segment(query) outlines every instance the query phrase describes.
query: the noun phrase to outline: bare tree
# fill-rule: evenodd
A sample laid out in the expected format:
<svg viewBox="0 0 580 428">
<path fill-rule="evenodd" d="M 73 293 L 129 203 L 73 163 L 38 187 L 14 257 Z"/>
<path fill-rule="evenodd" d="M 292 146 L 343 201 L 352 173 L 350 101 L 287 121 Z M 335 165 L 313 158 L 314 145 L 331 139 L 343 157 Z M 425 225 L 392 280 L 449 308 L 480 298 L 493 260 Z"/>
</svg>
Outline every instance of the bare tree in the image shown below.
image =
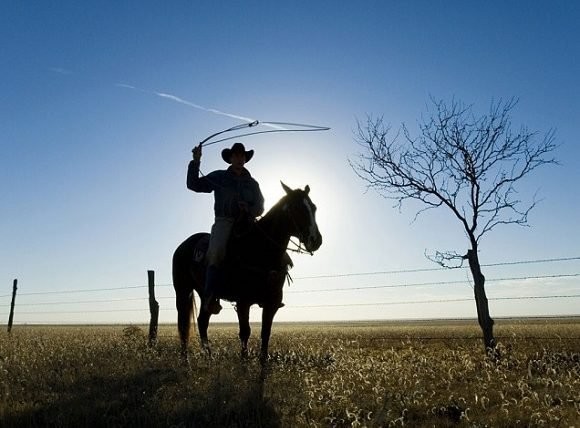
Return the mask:
<svg viewBox="0 0 580 428">
<path fill-rule="evenodd" d="M 479 324 L 483 332 L 484 344 L 488 352 L 496 353 L 496 343 L 493 333 L 493 320 L 490 315 L 478 253 L 479 245 L 483 236 L 498 226 L 513 224 L 523 226 L 528 225 L 528 215 L 536 204 L 535 198 L 527 204 L 519 200 L 515 187 L 518 182 L 540 166 L 557 163 L 551 153 L 556 149 L 554 130 L 550 130 L 542 137 L 524 127 L 516 131 L 512 130 L 510 113 L 517 104 L 516 100 L 493 102 L 487 115 L 475 116 L 472 107 L 456 101 L 447 102 L 431 100 L 434 110 L 419 121 L 418 136 L 414 138 L 405 124 L 394 136 L 390 137 L 391 128 L 383 123 L 383 118 L 368 117 L 366 123 L 359 123 L 355 140 L 364 147 L 364 152 L 351 165 L 359 177 L 384 196 L 395 201 L 400 210 L 404 201 L 415 200 L 425 206 L 416 213 L 415 218 L 427 210 L 444 207 L 460 222 L 469 241 L 469 247 L 465 255 L 456 252 L 438 251 L 429 258 L 445 267 L 458 267 L 467 259 L 474 281 L 474 291 Z"/>
</svg>

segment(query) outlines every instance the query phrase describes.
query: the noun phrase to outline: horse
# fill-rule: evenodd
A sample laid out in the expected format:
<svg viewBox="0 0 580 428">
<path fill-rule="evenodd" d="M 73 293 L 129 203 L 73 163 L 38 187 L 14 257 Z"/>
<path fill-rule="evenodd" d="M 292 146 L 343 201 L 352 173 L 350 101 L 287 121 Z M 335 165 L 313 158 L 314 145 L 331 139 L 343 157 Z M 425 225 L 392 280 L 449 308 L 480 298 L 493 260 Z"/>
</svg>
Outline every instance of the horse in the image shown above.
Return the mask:
<svg viewBox="0 0 580 428">
<path fill-rule="evenodd" d="M 239 334 L 242 355 L 248 355 L 248 342 L 251 332 L 249 317 L 250 306 L 257 303 L 262 309 L 261 340 L 260 361 L 265 362 L 268 358 L 268 349 L 273 319 L 279 308 L 282 307 L 283 287 L 292 263 L 286 251 L 291 237 L 297 238 L 306 251 L 311 254 L 320 248 L 322 240 L 315 218 L 316 207 L 309 197 L 310 189 L 308 185 L 303 189 L 292 189 L 281 182 L 282 187 L 286 193 L 266 214 L 253 224 L 243 233 L 233 233 L 230 239 L 223 269 L 224 277 L 217 292 L 217 297 L 235 303 L 239 325 Z M 206 268 L 205 254 L 209 241 L 209 233 L 196 233 L 181 243 L 174 252 L 172 263 L 173 284 L 176 294 L 177 321 L 181 344 L 181 356 L 188 359 L 188 345 L 195 301 L 193 291 L 197 292 L 202 302 L 197 320 L 198 330 L 202 347 L 211 357 L 211 352 L 207 332 L 211 314 L 204 303 L 206 298 L 204 291 Z"/>
</svg>

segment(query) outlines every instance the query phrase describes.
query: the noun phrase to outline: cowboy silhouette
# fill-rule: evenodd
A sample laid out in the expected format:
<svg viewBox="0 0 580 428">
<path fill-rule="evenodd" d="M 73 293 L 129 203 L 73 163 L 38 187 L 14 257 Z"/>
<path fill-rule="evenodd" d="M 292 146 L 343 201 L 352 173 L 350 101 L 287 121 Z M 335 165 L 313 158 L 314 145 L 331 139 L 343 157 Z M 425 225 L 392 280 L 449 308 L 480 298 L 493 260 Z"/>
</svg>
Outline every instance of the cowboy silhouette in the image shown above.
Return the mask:
<svg viewBox="0 0 580 428">
<path fill-rule="evenodd" d="M 221 155 L 223 160 L 230 165 L 226 170 L 216 170 L 200 178 L 200 164 L 202 153 L 202 144 L 193 149 L 193 160 L 188 164 L 187 181 L 187 188 L 195 192 L 206 193 L 214 192 L 214 206 L 215 220 L 211 230 L 207 259 L 208 264 L 204 291 L 205 295 L 204 309 L 213 314 L 219 313 L 222 308 L 216 295 L 219 287 L 224 277 L 223 268 L 227 245 L 234 225 L 238 223 L 245 224 L 252 222 L 264 212 L 264 199 L 258 183 L 245 168 L 245 164 L 251 160 L 254 154 L 253 150 L 247 151 L 242 143 L 235 143 L 232 147 L 222 150 Z"/>
</svg>

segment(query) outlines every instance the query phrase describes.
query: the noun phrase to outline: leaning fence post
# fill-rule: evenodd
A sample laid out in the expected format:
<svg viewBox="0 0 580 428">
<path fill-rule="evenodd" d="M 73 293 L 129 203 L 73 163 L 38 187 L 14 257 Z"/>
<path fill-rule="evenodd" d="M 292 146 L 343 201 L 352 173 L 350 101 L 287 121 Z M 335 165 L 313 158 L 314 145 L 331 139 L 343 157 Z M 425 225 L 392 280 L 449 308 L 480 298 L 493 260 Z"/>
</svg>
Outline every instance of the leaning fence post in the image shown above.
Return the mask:
<svg viewBox="0 0 580 428">
<path fill-rule="evenodd" d="M 8 324 L 8 333 L 10 333 L 12 328 L 14 311 L 15 302 L 17 287 L 17 279 L 14 279 L 13 284 L 13 288 L 11 304 L 9 317 Z"/>
<path fill-rule="evenodd" d="M 150 346 L 154 345 L 157 339 L 158 323 L 159 305 L 155 298 L 154 270 L 148 270 L 148 278 L 149 300 L 149 304 L 151 319 L 150 317 L 149 336 L 149 344 Z"/>
</svg>

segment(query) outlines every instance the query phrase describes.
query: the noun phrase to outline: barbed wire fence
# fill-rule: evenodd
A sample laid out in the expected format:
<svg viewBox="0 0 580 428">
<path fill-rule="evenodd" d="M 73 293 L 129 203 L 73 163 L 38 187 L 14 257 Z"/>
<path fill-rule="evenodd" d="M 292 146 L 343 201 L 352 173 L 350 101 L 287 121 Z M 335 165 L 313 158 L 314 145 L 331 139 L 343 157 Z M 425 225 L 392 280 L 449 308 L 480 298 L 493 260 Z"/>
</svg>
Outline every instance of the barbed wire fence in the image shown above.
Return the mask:
<svg viewBox="0 0 580 428">
<path fill-rule="evenodd" d="M 18 299 L 25 298 L 25 302 L 16 302 L 16 324 L 70 324 L 66 317 L 77 315 L 91 316 L 91 323 L 108 324 L 111 314 L 132 314 L 127 320 L 114 322 L 136 323 L 136 313 L 141 321 L 149 315 L 149 306 L 150 298 L 144 290 L 151 289 L 151 280 L 149 284 L 66 290 L 26 291 L 26 286 L 21 284 Z M 301 285 L 313 282 L 317 284 L 326 280 L 353 279 L 360 282 L 360 278 L 382 277 L 442 272 L 450 272 L 450 269 L 438 267 L 360 272 L 330 273 L 298 277 L 293 278 L 293 286 L 285 289 L 285 296 L 289 297 L 306 296 L 308 302 L 303 302 L 299 299 L 292 303 L 287 302 L 284 310 L 300 310 L 308 320 L 308 312 L 322 309 L 361 308 L 403 306 L 415 306 L 431 304 L 454 304 L 474 302 L 473 296 L 458 296 L 454 293 L 447 297 L 413 298 L 407 299 L 382 297 L 374 295 L 372 301 L 336 301 L 332 298 L 344 293 L 357 292 L 357 296 L 365 296 L 361 292 L 377 292 L 399 289 L 425 288 L 431 290 L 439 290 L 444 286 L 471 286 L 469 275 L 464 279 L 460 280 L 392 282 L 366 285 L 353 285 L 325 287 L 305 288 Z M 526 302 L 571 299 L 575 300 L 580 298 L 580 287 L 574 285 L 565 292 L 540 293 L 521 295 L 498 295 L 489 297 L 489 301 L 517 301 Z M 507 282 L 530 283 L 536 284 L 538 281 L 569 280 L 580 277 L 580 272 L 563 272 L 551 273 L 490 277 L 486 279 L 486 284 Z M 481 265 L 485 268 L 504 268 L 509 266 L 559 264 L 580 261 L 580 256 L 499 262 Z M 163 303 L 158 306 L 158 311 L 176 313 L 174 304 L 173 285 L 169 283 L 155 284 L 157 290 L 164 291 L 156 298 Z M 130 294 L 123 297 L 74 299 L 78 294 L 121 292 Z M 11 294 L 0 294 L 0 311 L 7 313 L 11 305 L 7 300 L 15 295 L 15 291 Z M 92 305 L 87 309 L 73 308 L 62 308 L 68 305 Z M 34 318 L 39 316 L 51 317 L 50 321 Z M 580 316 L 580 312 L 576 311 L 565 315 Z M 323 297 L 317 299 L 309 297 L 317 294 Z M 455 270 L 468 269 L 464 267 Z"/>
</svg>

